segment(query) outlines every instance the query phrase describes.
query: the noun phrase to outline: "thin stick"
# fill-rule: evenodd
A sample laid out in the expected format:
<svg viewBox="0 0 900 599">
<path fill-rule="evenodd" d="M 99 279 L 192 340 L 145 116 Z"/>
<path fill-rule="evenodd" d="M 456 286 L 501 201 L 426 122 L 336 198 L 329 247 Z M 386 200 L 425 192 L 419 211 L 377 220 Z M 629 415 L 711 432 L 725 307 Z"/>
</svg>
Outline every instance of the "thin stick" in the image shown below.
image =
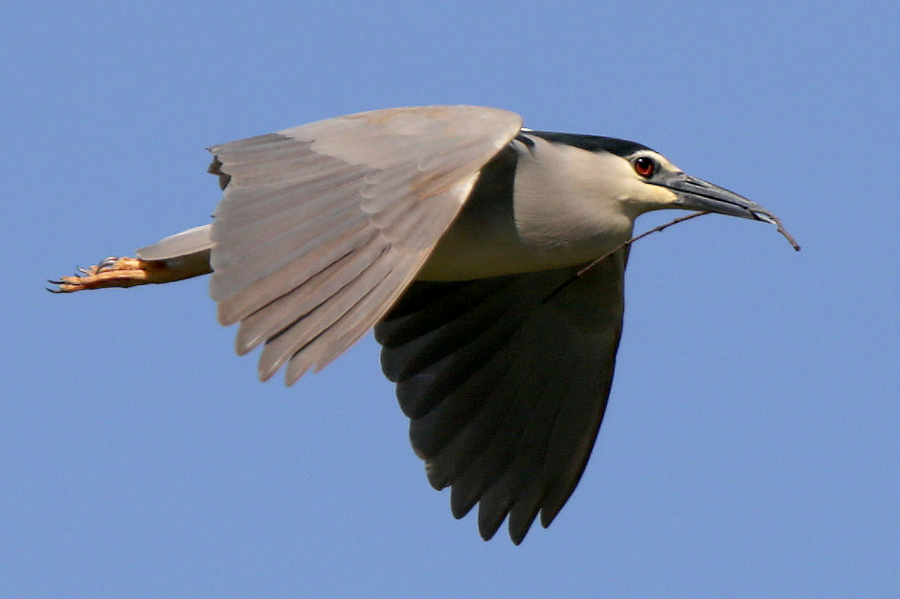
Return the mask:
<svg viewBox="0 0 900 599">
<path fill-rule="evenodd" d="M 695 212 L 685 216 L 677 218 L 669 222 L 649 230 L 635 237 L 631 238 L 600 257 L 594 260 L 579 270 L 571 277 L 565 281 L 543 300 L 544 304 L 548 301 L 568 285 L 607 258 L 638 240 L 656 232 L 662 231 L 670 226 L 701 216 L 712 213 L 707 211 Z"/>
<path fill-rule="evenodd" d="M 772 216 L 775 221 L 777 227 L 777 231 L 785 237 L 794 249 L 799 252 L 801 248 L 794 238 L 789 234 L 783 226 L 781 220 L 776 217 Z"/>
<path fill-rule="evenodd" d="M 574 275 L 565 281 L 544 299 L 544 304 L 564 288 L 601 262 L 610 256 L 640 239 L 653 233 L 661 231 L 673 225 L 701 216 L 712 213 L 708 211 L 700 211 L 678 218 L 649 230 L 624 242 L 602 256 L 594 260 L 582 268 Z M 777 231 L 786 238 L 793 248 L 797 251 L 801 249 L 799 245 L 793 237 L 785 230 L 780 219 L 769 213 L 764 213 L 777 227 Z"/>
<path fill-rule="evenodd" d="M 613 254 L 626 247 L 638 240 L 647 236 L 653 233 L 662 231 L 670 226 L 701 216 L 712 213 L 707 211 L 701 211 L 677 218 L 667 223 L 656 227 L 626 241 L 607 253 L 591 262 L 576 273 L 575 277 L 581 277 L 589 270 Z"/>
</svg>

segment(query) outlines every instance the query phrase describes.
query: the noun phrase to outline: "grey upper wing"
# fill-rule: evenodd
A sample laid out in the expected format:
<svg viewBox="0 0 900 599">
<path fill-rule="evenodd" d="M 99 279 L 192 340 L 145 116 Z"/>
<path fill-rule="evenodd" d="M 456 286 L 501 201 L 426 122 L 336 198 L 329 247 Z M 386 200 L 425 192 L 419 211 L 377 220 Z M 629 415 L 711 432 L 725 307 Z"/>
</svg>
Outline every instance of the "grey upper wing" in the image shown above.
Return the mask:
<svg viewBox="0 0 900 599">
<path fill-rule="evenodd" d="M 462 517 L 480 500 L 479 529 L 485 539 L 492 537 L 508 513 L 510 534 L 515 543 L 520 543 L 540 510 L 542 525 L 548 526 L 576 487 L 594 443 L 607 402 L 622 325 L 624 272 L 628 250 L 621 250 L 555 293 L 578 269 L 564 269 L 461 282 L 415 282 L 375 330 L 377 340 L 383 345 L 382 362 L 386 376 L 397 383 L 397 394 L 404 412 L 411 418 L 410 437 L 417 454 L 426 461 L 427 478 L 436 489 L 451 486 L 451 507 L 455 517 Z"/>
<path fill-rule="evenodd" d="M 380 110 L 332 119 L 210 148 L 215 158 L 210 170 L 220 176 L 225 190 L 211 229 L 213 275 L 209 286 L 222 324 L 241 323 L 236 345 L 241 354 L 265 341 L 258 369 L 263 380 L 287 362 L 286 381 L 290 385 L 310 367 L 321 368 L 352 344 L 379 320 L 412 280 L 466 200 L 482 166 L 517 134 L 521 126 L 520 116 L 503 110 L 467 106 L 440 106 Z"/>
</svg>

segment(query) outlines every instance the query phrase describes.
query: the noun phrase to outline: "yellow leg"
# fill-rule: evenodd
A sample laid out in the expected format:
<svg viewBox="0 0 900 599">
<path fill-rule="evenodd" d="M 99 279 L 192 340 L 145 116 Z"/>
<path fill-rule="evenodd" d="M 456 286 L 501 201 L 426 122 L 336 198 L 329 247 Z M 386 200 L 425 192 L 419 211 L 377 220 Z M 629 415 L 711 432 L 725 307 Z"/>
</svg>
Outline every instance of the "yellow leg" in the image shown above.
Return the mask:
<svg viewBox="0 0 900 599">
<path fill-rule="evenodd" d="M 79 268 L 80 274 L 49 281 L 58 287 L 49 291 L 57 293 L 69 293 L 82 290 L 116 287 L 126 288 L 138 285 L 169 282 L 185 278 L 183 274 L 171 268 L 163 261 L 145 261 L 138 258 L 123 257 L 123 258 L 110 257 L 87 269 Z"/>
</svg>

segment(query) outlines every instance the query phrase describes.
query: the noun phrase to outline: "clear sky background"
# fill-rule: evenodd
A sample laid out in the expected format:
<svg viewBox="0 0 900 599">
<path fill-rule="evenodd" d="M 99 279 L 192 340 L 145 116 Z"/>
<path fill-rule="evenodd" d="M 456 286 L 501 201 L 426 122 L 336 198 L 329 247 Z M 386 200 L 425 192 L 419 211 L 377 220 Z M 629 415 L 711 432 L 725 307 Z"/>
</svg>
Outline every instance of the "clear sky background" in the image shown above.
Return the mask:
<svg viewBox="0 0 900 599">
<path fill-rule="evenodd" d="M 564 597 L 900 597 L 900 240 L 900 109 L 900 5 L 896 2 L 519 2 L 29 2 L 14 0 L 0 8 L 0 159 L 2 290 L 0 294 L 0 596 L 13 598 Z M 536 528 L 515 548 L 502 530 L 489 544 L 478 538 L 475 519 L 453 520 L 447 494 L 432 491 L 406 437 L 407 424 L 379 367 L 377 344 L 368 336 L 325 370 L 293 386 L 256 382 L 254 358 L 233 355 L 233 330 L 220 327 L 203 279 L 162 286 L 63 296 L 47 294 L 44 281 L 207 221 L 220 195 L 205 147 L 322 118 L 382 107 L 440 103 L 486 104 L 518 111 L 529 127 L 621 137 L 649 144 L 688 172 L 753 198 L 780 216 L 805 249 L 795 254 L 771 226 L 718 216 L 694 220 L 636 243 L 629 265 L 625 330 L 609 410 L 582 483 L 550 529 Z M 643 217 L 641 231 L 677 214 Z"/>
</svg>

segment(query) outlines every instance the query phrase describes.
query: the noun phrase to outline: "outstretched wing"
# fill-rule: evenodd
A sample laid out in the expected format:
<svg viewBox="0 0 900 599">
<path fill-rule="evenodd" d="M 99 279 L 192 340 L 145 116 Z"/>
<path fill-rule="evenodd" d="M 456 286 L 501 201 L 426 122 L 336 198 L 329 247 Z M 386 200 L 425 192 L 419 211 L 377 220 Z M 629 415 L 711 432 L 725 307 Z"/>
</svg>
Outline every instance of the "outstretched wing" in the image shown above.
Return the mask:
<svg viewBox="0 0 900 599">
<path fill-rule="evenodd" d="M 438 106 L 379 110 L 327 120 L 210 148 L 215 157 L 210 171 L 220 175 L 225 192 L 211 229 L 211 295 L 218 304 L 219 321 L 225 325 L 241 322 L 236 344 L 240 355 L 265 342 L 259 365 L 260 378 L 265 380 L 287 362 L 286 383 L 292 384 L 309 368 L 321 369 L 357 340 L 383 316 L 415 276 L 468 197 L 482 167 L 520 131 L 521 117 L 503 110 L 468 106 Z"/>
<path fill-rule="evenodd" d="M 623 289 L 627 250 L 623 248 L 578 278 L 572 279 L 577 267 L 461 282 L 415 282 L 375 329 L 376 339 L 383 345 L 382 363 L 386 376 L 397 383 L 397 394 L 404 412 L 411 418 L 410 435 L 414 449 L 425 462 L 428 479 L 436 489 L 452 486 L 451 509 L 458 519 L 480 501 L 479 528 L 484 539 L 492 537 L 508 513 L 511 540 L 520 543 L 540 510 L 542 526 L 548 526 L 571 495 L 587 462 L 603 416 L 611 386 L 624 309 Z"/>
</svg>

